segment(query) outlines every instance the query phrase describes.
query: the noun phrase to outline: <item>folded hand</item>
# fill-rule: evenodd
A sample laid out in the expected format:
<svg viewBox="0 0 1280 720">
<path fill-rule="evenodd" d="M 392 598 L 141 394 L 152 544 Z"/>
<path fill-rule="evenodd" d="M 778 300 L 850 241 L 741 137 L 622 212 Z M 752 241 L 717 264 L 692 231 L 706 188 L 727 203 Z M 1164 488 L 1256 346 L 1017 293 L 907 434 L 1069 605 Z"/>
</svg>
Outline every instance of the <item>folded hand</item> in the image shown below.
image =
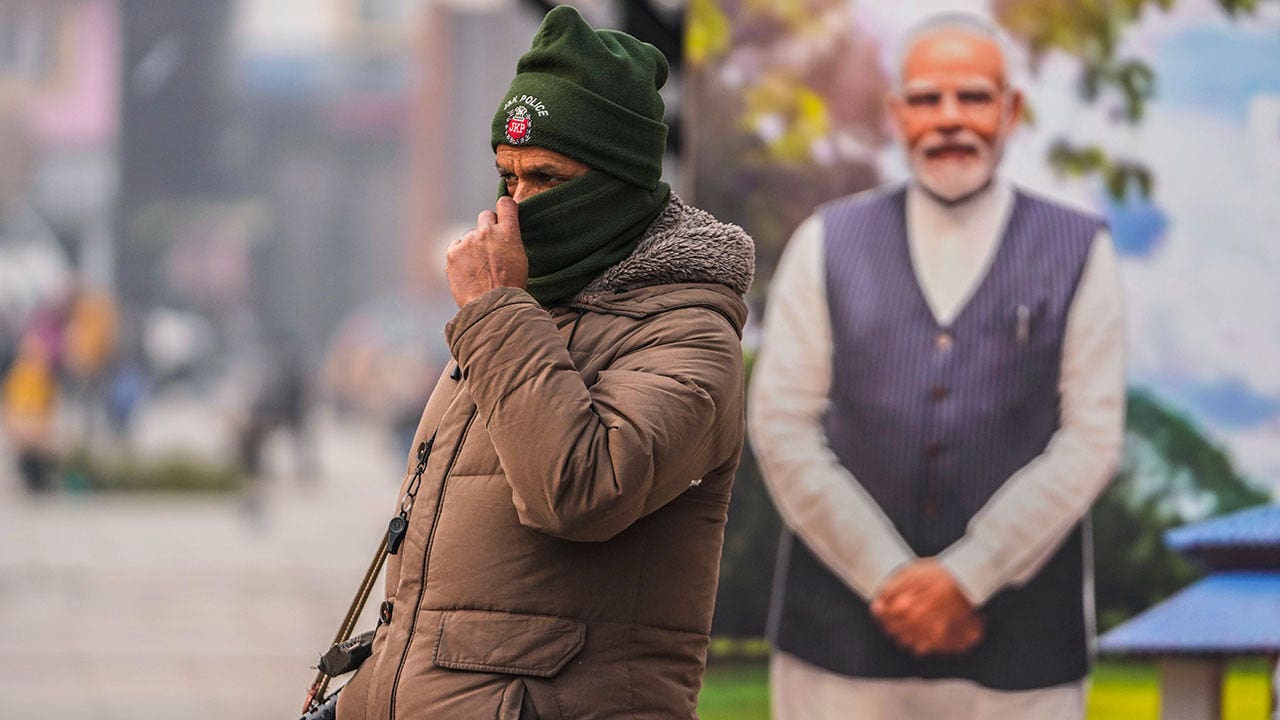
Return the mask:
<svg viewBox="0 0 1280 720">
<path fill-rule="evenodd" d="M 887 634 L 903 647 L 917 656 L 966 653 L 984 638 L 985 629 L 983 619 L 960 590 L 951 574 L 936 560 L 926 558 L 915 561 L 891 577 L 874 600 L 871 607 L 872 613 Z"/>
</svg>

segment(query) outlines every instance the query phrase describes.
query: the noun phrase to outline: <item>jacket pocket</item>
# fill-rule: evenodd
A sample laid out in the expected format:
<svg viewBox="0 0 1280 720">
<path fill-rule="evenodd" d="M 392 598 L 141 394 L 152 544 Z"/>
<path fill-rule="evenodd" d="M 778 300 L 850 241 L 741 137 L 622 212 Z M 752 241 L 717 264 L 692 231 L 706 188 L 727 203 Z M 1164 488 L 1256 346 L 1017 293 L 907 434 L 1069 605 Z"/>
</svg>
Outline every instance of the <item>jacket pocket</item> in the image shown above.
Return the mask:
<svg viewBox="0 0 1280 720">
<path fill-rule="evenodd" d="M 442 613 L 433 661 L 436 666 L 452 669 L 521 675 L 544 678 L 554 677 L 582 648 L 585 642 L 586 624 L 578 621 L 551 616 L 470 610 L 455 610 Z"/>
<path fill-rule="evenodd" d="M 1024 345 L 1036 331 L 1040 330 L 1049 316 L 1049 299 L 1046 295 L 1029 297 L 995 309 L 986 320 L 987 329 L 996 337 L 1003 337 Z"/>
</svg>

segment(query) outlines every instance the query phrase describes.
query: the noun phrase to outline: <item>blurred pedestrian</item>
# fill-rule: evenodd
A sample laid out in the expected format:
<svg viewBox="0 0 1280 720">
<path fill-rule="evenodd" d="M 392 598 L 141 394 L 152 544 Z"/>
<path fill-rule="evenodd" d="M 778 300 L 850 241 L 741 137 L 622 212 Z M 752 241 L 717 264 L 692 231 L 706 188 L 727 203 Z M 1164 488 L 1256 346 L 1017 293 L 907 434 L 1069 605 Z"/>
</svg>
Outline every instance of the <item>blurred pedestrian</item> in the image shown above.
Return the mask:
<svg viewBox="0 0 1280 720">
<path fill-rule="evenodd" d="M 558 6 L 547 14 L 493 118 L 492 139 L 503 195 L 447 252 L 449 284 L 459 310 L 444 331 L 454 358 L 426 402 L 390 533 L 385 602 L 372 653 L 339 696 L 340 720 L 371 718 L 693 718 L 704 667 L 729 495 L 743 440 L 743 367 L 740 336 L 753 269 L 753 246 L 744 232 L 686 204 L 660 179 L 667 129 L 660 89 L 668 76 L 668 62 L 657 49 L 621 32 L 592 29 L 572 7 Z"/>
<path fill-rule="evenodd" d="M 63 364 L 67 381 L 79 404 L 82 415 L 81 443 L 88 445 L 93 440 L 94 429 L 106 407 L 109 386 L 107 374 L 116 351 L 119 318 L 115 300 L 108 292 L 87 288 L 77 281 L 73 291 L 66 318 Z"/>
<path fill-rule="evenodd" d="M 135 360 L 126 360 L 117 364 L 108 381 L 106 393 L 106 406 L 107 416 L 112 432 L 118 440 L 128 441 L 132 428 L 133 420 L 140 406 L 149 392 L 149 380 L 141 363 Z"/>
<path fill-rule="evenodd" d="M 1082 718 L 1091 633 L 1083 518 L 1117 466 L 1123 425 L 1124 384 L 1121 298 L 1112 243 L 1102 220 L 1017 188 L 995 174 L 1006 140 L 1019 122 L 1023 97 L 1011 86 L 996 31 L 978 18 L 948 14 L 911 32 L 888 108 L 912 170 L 910 182 L 827 203 L 795 231 L 772 284 L 763 348 L 752 389 L 751 434 L 768 486 L 789 530 L 780 549 L 770 628 L 773 643 L 772 698 L 776 720 L 859 718 L 1034 718 Z"/>
<path fill-rule="evenodd" d="M 268 440 L 279 431 L 287 432 L 293 451 L 293 472 L 299 481 L 308 484 L 314 483 L 318 465 L 313 455 L 314 450 L 310 442 L 308 422 L 312 395 L 309 374 L 298 339 L 286 331 L 271 334 L 269 353 L 241 431 L 240 442 L 242 465 L 254 481 L 263 473 L 263 450 Z"/>
<path fill-rule="evenodd" d="M 3 380 L 3 417 L 5 434 L 17 460 L 19 471 L 26 489 L 33 492 L 43 492 L 53 489 L 56 467 L 54 422 L 57 397 L 56 379 L 49 352 L 40 336 L 35 334 L 27 334 L 20 343 L 17 356 Z"/>
</svg>

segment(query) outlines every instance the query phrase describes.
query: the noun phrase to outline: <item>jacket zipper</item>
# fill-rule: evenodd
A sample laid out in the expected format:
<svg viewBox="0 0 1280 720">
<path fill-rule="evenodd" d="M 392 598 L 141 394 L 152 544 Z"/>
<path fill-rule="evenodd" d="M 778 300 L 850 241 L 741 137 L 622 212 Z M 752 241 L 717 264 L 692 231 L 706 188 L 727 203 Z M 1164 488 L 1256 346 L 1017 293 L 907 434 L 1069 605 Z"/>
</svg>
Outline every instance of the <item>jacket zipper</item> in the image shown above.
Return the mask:
<svg viewBox="0 0 1280 720">
<path fill-rule="evenodd" d="M 389 719 L 394 720 L 399 683 L 415 635 L 417 621 L 427 585 L 427 573 L 434 536 L 442 509 L 449 476 L 465 443 L 470 428 L 478 411 L 473 407 L 465 424 L 458 442 L 453 451 L 446 467 L 439 496 L 433 515 L 432 525 L 425 544 L 421 577 L 421 585 L 413 611 L 406 645 L 397 667 L 389 700 Z"/>
</svg>

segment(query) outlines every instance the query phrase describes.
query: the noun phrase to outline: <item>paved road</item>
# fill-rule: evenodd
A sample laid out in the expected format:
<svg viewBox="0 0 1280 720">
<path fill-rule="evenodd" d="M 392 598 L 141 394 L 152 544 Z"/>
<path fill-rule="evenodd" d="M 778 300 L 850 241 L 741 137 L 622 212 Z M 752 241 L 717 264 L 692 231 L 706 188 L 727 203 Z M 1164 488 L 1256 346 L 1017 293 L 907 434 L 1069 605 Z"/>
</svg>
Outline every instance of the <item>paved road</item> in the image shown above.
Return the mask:
<svg viewBox="0 0 1280 720">
<path fill-rule="evenodd" d="M 20 493 L 6 456 L 0 460 L 0 720 L 230 718 L 276 720 L 295 717 L 318 651 L 329 641 L 367 563 L 393 503 L 403 458 L 385 435 L 371 428 L 326 420 L 316 423 L 322 474 L 310 487 L 289 476 L 287 448 L 276 444 L 272 465 L 278 472 L 264 484 L 258 515 L 248 514 L 243 498 L 57 496 L 33 499 Z M 146 423 L 152 436 L 207 435 L 207 417 L 197 407 L 176 403 Z M 361 626 L 372 627 L 371 613 Z"/>
</svg>

